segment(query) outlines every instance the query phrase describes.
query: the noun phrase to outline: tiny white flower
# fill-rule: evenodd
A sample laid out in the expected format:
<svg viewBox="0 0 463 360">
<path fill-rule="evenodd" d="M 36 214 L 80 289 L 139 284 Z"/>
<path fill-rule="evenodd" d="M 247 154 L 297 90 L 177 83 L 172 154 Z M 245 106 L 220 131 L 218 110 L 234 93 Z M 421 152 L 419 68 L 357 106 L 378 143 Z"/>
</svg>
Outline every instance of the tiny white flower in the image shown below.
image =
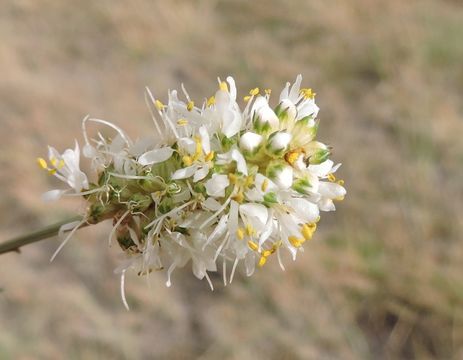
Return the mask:
<svg viewBox="0 0 463 360">
<path fill-rule="evenodd" d="M 241 136 L 239 144 L 241 149 L 249 153 L 253 153 L 261 145 L 263 138 L 261 135 L 251 132 L 246 132 Z"/>
<path fill-rule="evenodd" d="M 210 179 L 205 183 L 205 187 L 208 195 L 214 197 L 224 197 L 225 195 L 225 190 L 229 185 L 230 183 L 227 175 L 224 175 L 214 174 L 211 179 Z"/>
</svg>

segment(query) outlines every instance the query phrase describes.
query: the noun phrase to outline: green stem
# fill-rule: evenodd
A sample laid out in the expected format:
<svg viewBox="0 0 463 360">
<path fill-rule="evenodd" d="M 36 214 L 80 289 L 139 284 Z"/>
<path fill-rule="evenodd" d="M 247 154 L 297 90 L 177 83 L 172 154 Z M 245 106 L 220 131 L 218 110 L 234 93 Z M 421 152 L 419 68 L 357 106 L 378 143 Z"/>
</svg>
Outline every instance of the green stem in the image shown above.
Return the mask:
<svg viewBox="0 0 463 360">
<path fill-rule="evenodd" d="M 61 226 L 68 223 L 76 221 L 82 220 L 82 216 L 76 216 L 46 227 L 40 230 L 21 236 L 17 237 L 5 242 L 0 243 L 0 254 L 2 254 L 13 251 L 19 252 L 20 247 L 32 243 L 57 235 Z M 84 223 L 81 227 L 88 225 Z"/>
</svg>

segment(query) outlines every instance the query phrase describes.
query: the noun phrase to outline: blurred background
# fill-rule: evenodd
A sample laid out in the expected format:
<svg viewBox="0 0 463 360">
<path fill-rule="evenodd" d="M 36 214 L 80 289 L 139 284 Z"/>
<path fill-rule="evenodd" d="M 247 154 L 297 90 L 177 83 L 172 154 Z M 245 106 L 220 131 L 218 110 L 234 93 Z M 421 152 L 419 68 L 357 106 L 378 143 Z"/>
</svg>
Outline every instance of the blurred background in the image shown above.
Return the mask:
<svg viewBox="0 0 463 360">
<path fill-rule="evenodd" d="M 51 265 L 48 260 L 60 242 L 55 238 L 22 248 L 22 253 L 0 256 L 0 359 L 382 359 L 463 358 L 463 186 L 463 100 L 463 2 L 447 0 L 263 1 L 103 1 L 0 0 L 0 241 L 66 218 L 83 208 L 79 199 L 42 204 L 40 194 L 58 184 L 37 168 L 35 157 L 46 155 L 47 143 L 63 150 L 81 138 L 80 121 L 87 114 L 113 121 L 134 137 L 154 131 L 142 94 L 147 84 L 158 97 L 165 100 L 167 89 L 178 88 L 182 81 L 198 103 L 217 89 L 216 76 L 234 75 L 242 97 L 251 87 L 273 88 L 276 96 L 286 81 L 293 81 L 299 72 L 304 75 L 304 85 L 316 90 L 321 122 L 319 138 L 334 147 L 333 159 L 344 164 L 338 175 L 346 181 L 348 195 L 335 212 L 323 215 L 315 238 L 293 264 L 290 260 L 284 273 L 273 260 L 250 279 L 240 274 L 231 286 L 223 287 L 215 276 L 216 291 L 192 277 L 190 267 L 175 271 L 172 288 L 165 288 L 165 277 L 155 273 L 149 282 L 131 273 L 126 282 L 130 313 L 124 309 L 119 296 L 119 277 L 113 273 L 122 252 L 115 246 L 107 247 L 108 222 L 80 231 Z"/>
</svg>

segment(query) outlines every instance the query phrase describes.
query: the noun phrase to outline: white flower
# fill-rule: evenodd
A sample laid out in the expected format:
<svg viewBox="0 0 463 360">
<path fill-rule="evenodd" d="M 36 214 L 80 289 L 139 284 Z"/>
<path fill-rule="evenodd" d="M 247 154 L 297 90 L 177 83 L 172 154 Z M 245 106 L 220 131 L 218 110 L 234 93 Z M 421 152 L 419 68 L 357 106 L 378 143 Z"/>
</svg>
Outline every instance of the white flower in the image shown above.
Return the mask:
<svg viewBox="0 0 463 360">
<path fill-rule="evenodd" d="M 259 147 L 263 141 L 263 137 L 261 135 L 251 132 L 246 132 L 241 136 L 239 144 L 241 149 L 246 152 L 251 153 L 255 152 Z"/>
<path fill-rule="evenodd" d="M 270 136 L 268 140 L 267 146 L 267 150 L 273 155 L 281 155 L 287 151 L 291 142 L 292 136 L 292 135 L 288 133 L 283 131 L 279 131 L 272 134 Z"/>
<path fill-rule="evenodd" d="M 227 175 L 224 175 L 214 174 L 211 179 L 210 179 L 205 183 L 205 187 L 208 195 L 214 197 L 224 197 L 225 195 L 225 190 L 229 185 L 230 183 Z"/>
</svg>

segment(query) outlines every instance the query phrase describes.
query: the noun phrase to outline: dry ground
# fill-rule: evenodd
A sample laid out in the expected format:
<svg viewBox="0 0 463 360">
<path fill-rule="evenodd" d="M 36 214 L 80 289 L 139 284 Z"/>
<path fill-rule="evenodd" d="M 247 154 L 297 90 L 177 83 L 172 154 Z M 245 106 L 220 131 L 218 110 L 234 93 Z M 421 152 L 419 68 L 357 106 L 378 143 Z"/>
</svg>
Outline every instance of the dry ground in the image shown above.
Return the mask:
<svg viewBox="0 0 463 360">
<path fill-rule="evenodd" d="M 189 270 L 176 272 L 172 289 L 164 288 L 164 278 L 153 276 L 149 288 L 143 278 L 129 277 L 127 290 L 133 310 L 126 313 L 118 296 L 118 279 L 112 272 L 118 261 L 118 248 L 107 249 L 108 223 L 82 230 L 52 265 L 47 261 L 59 242 L 55 239 L 29 246 L 20 254 L 2 255 L 0 262 L 0 359 L 330 359 L 463 358 L 463 220 L 463 141 L 463 3 L 459 1 L 403 0 L 309 1 L 107 1 L 0 0 L 0 236 L 2 240 L 68 216 L 81 206 L 78 200 L 42 205 L 39 194 L 56 184 L 35 166 L 35 156 L 44 155 L 47 143 L 62 149 L 80 137 L 80 119 L 86 114 L 112 120 L 134 136 L 153 130 L 143 102 L 143 87 L 148 84 L 160 97 L 183 81 L 199 101 L 216 88 L 216 76 L 234 75 L 242 93 L 255 86 L 278 88 L 301 72 L 306 84 L 316 89 L 321 110 L 321 139 L 335 147 L 334 158 L 344 164 L 340 171 L 349 194 L 336 213 L 324 215 L 314 241 L 306 247 L 305 254 L 283 272 L 272 262 L 250 279 L 240 276 L 233 285 L 210 292 L 206 283 L 194 280 Z"/>
</svg>

